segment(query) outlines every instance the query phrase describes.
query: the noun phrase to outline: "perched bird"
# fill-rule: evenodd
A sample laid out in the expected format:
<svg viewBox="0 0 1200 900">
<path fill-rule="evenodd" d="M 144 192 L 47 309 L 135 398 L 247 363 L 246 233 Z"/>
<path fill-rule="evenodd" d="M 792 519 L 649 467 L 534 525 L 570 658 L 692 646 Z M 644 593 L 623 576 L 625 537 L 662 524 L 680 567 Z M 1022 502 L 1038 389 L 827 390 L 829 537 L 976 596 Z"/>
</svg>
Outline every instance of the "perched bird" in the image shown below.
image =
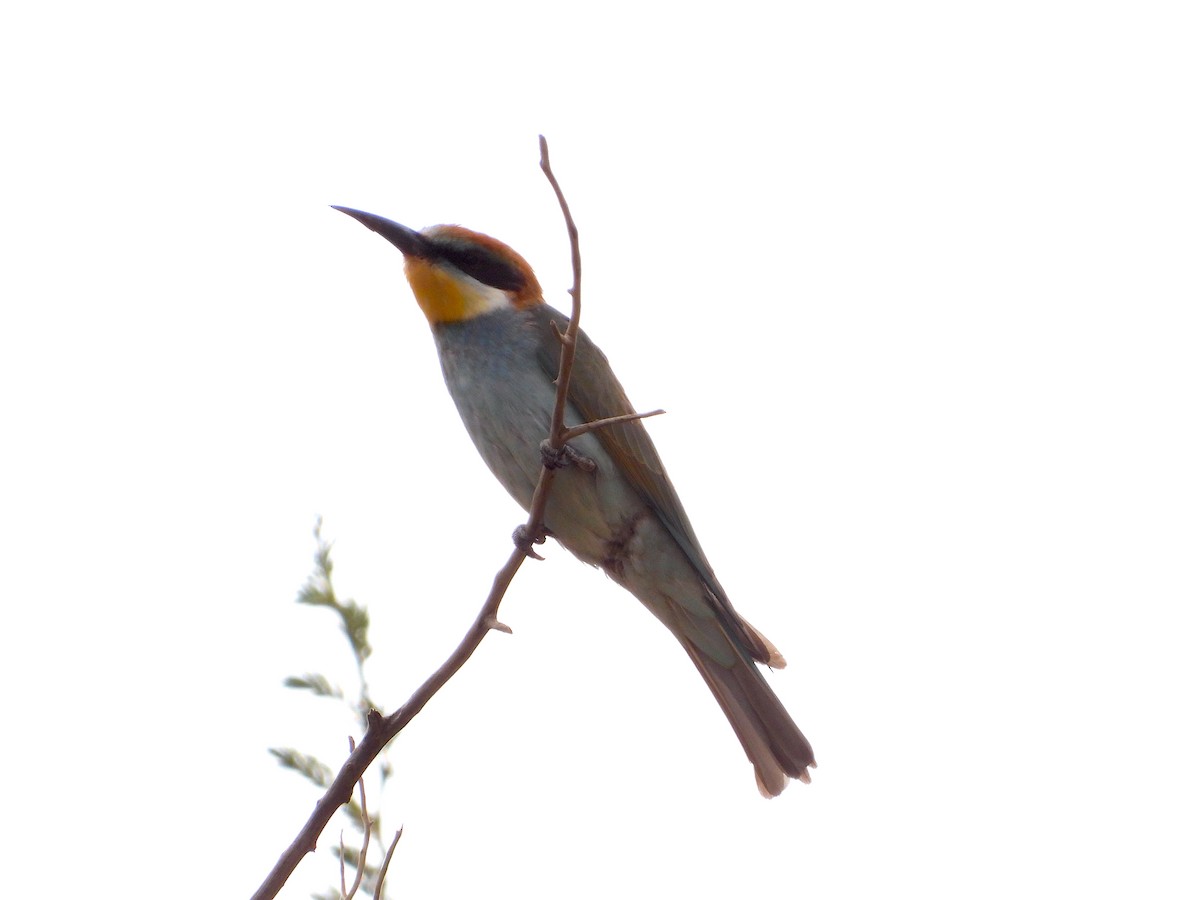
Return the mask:
<svg viewBox="0 0 1200 900">
<path fill-rule="evenodd" d="M 600 568 L 639 599 L 673 633 L 704 678 L 753 764 L 759 789 L 765 797 L 778 795 L 792 777 L 809 782 L 808 766 L 815 766 L 811 747 L 755 664 L 781 669 L 786 663 L 773 644 L 737 614 L 716 578 L 641 420 L 597 429 L 572 441 L 572 449 L 590 463 L 563 467 L 553 483 L 544 520 L 547 531 L 579 559 Z M 334 206 L 388 240 L 404 254 L 406 278 L 431 326 L 448 388 L 471 437 L 489 468 L 514 499 L 528 510 L 543 462 L 540 446 L 549 433 L 561 345 L 556 332 L 565 332 L 569 319 L 544 302 L 540 286 L 529 264 L 505 243 L 455 225 L 437 225 L 419 232 L 373 214 Z M 567 426 L 635 412 L 603 353 L 581 332 L 569 385 Z"/>
</svg>

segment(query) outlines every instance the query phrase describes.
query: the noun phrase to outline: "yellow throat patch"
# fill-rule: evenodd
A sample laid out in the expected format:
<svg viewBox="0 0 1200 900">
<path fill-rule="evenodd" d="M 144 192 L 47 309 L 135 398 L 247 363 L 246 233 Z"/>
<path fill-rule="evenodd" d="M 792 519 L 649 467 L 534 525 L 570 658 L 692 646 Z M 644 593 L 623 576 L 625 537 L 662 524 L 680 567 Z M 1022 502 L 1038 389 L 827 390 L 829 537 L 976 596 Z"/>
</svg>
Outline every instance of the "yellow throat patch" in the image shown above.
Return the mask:
<svg viewBox="0 0 1200 900">
<path fill-rule="evenodd" d="M 418 304 L 431 324 L 469 319 L 508 304 L 508 295 L 503 291 L 483 284 L 472 278 L 447 267 L 432 264 L 427 260 L 410 256 L 405 258 L 405 272 Z"/>
</svg>

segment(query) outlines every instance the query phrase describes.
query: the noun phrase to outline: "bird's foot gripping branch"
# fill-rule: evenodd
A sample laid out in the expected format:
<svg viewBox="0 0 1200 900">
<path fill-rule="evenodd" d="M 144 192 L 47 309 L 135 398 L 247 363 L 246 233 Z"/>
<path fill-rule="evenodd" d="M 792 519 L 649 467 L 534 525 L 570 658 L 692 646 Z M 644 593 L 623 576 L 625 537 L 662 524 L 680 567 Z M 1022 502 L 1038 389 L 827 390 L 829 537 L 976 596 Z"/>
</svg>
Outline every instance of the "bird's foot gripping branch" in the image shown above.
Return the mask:
<svg viewBox="0 0 1200 900">
<path fill-rule="evenodd" d="M 595 460 L 580 453 L 567 443 L 563 443 L 561 447 L 554 447 L 548 438 L 541 443 L 540 448 L 543 465 L 547 468 L 554 469 L 564 468 L 572 465 L 586 472 L 595 472 L 597 464 Z"/>
</svg>

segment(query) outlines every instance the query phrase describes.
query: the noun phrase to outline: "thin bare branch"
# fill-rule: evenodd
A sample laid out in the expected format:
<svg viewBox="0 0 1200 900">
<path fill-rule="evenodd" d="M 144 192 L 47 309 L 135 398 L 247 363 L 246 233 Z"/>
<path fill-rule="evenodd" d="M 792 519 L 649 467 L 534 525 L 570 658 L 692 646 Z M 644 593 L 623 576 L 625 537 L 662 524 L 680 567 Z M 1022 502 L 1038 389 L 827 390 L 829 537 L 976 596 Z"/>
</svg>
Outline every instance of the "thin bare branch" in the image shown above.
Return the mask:
<svg viewBox="0 0 1200 900">
<path fill-rule="evenodd" d="M 609 426 L 665 414 L 665 410 L 659 409 L 650 412 L 626 414 L 594 420 L 565 429 L 564 434 L 564 440 L 569 441 L 588 433 Z"/>
<path fill-rule="evenodd" d="M 540 167 L 550 183 L 558 200 L 567 227 L 571 250 L 573 285 L 569 292 L 572 299 L 572 312 L 567 331 L 559 337 L 563 346 L 558 375 L 555 382 L 557 387 L 556 400 L 552 417 L 549 441 L 555 449 L 561 448 L 566 441 L 563 435 L 569 380 L 573 369 L 576 338 L 580 328 L 581 310 L 581 253 L 579 247 L 579 235 L 564 194 L 552 170 L 549 158 L 548 144 L 544 136 L 539 136 L 539 145 L 541 154 Z M 542 497 L 543 511 L 545 501 Z M 535 492 L 535 504 L 538 499 Z"/>
<path fill-rule="evenodd" d="M 403 829 L 403 825 L 395 834 L 394 838 L 386 854 L 378 875 L 373 900 L 382 900 L 384 880 L 386 876 L 395 850 L 402 835 Z"/>
<path fill-rule="evenodd" d="M 344 865 L 344 852 L 342 866 L 343 870 L 342 881 L 343 893 L 345 900 L 351 900 L 361 885 L 365 871 L 370 840 L 372 825 L 367 809 L 367 800 L 364 781 L 361 775 L 358 781 L 358 785 L 360 796 L 360 814 L 364 832 L 363 843 L 358 856 L 355 879 L 348 893 L 345 890 Z M 349 739 L 350 750 L 352 754 L 356 745 L 352 735 Z"/>
<path fill-rule="evenodd" d="M 341 896 L 342 900 L 346 900 L 347 896 L 346 879 L 346 862 L 344 838 L 344 831 L 339 830 L 339 867 Z"/>
</svg>

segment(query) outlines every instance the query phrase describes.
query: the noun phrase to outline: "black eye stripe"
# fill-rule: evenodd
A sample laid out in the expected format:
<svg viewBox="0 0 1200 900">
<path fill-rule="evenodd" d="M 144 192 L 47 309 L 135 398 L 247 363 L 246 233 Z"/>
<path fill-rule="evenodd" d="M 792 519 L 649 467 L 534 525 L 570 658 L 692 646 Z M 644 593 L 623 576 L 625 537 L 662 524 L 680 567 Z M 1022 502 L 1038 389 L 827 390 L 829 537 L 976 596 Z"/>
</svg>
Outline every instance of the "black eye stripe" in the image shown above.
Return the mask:
<svg viewBox="0 0 1200 900">
<path fill-rule="evenodd" d="M 456 267 L 466 274 L 485 284 L 504 290 L 519 290 L 526 284 L 523 273 L 503 259 L 484 248 L 472 246 L 449 246 L 442 244 L 436 245 L 436 256 Z"/>
</svg>

